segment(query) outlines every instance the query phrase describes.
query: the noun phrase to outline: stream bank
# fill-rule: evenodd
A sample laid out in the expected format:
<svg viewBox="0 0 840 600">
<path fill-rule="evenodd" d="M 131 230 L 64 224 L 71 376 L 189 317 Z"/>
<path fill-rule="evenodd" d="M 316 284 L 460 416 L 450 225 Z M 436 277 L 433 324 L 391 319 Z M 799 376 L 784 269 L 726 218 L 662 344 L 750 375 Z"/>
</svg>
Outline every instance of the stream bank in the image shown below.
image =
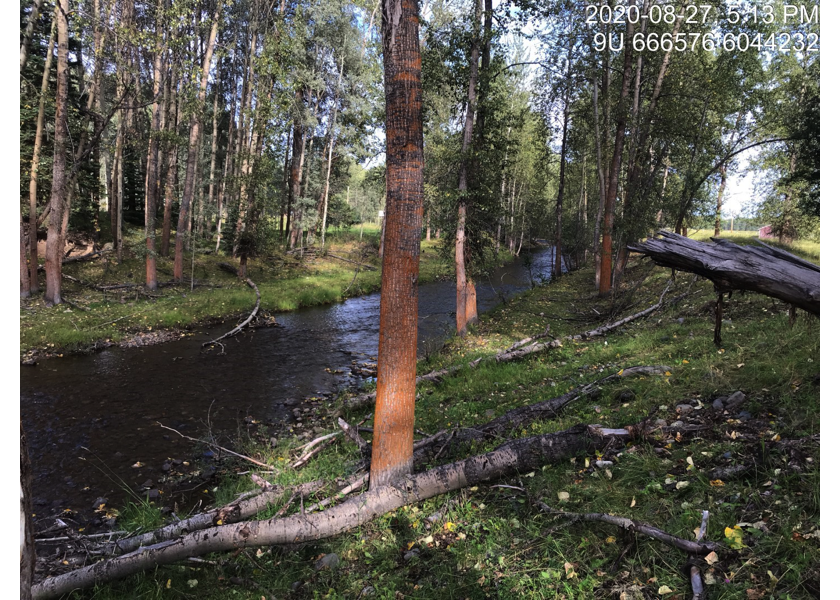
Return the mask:
<svg viewBox="0 0 840 600">
<path fill-rule="evenodd" d="M 242 447 L 260 427 L 277 437 L 317 431 L 328 424 L 316 420 L 312 405 L 370 377 L 378 349 L 379 294 L 367 294 L 335 304 L 273 314 L 278 327 L 249 330 L 224 342 L 224 350 L 203 351 L 201 344 L 231 329 L 229 323 L 199 328 L 171 343 L 130 348 L 110 347 L 91 355 L 74 355 L 21 368 L 21 414 L 27 433 L 34 473 L 33 496 L 37 517 L 45 518 L 69 508 L 88 515 L 98 499 L 107 498 L 111 506 L 120 506 L 124 499 L 158 493 L 160 481 L 179 471 L 188 487 L 207 479 L 215 454 L 206 452 L 210 464 L 199 467 L 193 458 L 195 444 L 159 427 L 158 422 L 194 438 L 212 437 L 225 447 Z M 545 248 L 494 271 L 490 278 L 476 286 L 480 314 L 548 277 L 552 250 Z M 430 356 L 452 332 L 455 294 L 453 281 L 434 281 L 420 286 L 419 358 Z M 212 486 L 198 486 L 179 504 L 211 501 Z"/>
</svg>

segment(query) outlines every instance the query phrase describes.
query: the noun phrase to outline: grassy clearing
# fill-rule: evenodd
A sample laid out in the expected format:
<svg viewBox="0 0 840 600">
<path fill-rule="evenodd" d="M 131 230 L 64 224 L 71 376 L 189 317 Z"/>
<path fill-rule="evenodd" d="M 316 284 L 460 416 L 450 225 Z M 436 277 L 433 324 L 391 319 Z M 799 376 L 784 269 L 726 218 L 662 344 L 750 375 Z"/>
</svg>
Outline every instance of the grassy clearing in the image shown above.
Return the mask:
<svg viewBox="0 0 840 600">
<path fill-rule="evenodd" d="M 604 338 L 573 344 L 515 363 L 498 365 L 485 362 L 436 386 L 422 385 L 416 411 L 418 429 L 428 432 L 485 422 L 512 408 L 557 396 L 573 387 L 628 366 L 662 364 L 669 367 L 669 375 L 617 381 L 604 386 L 600 396 L 573 404 L 554 419 L 537 422 L 512 435 L 516 437 L 561 430 L 578 423 L 599 423 L 616 428 L 645 419 L 696 424 L 701 430 L 678 437 L 657 433 L 599 456 L 583 456 L 500 482 L 520 489 L 482 484 L 398 510 L 345 535 L 293 548 L 267 548 L 208 558 L 214 563 L 172 565 L 80 594 L 76 598 L 307 598 L 617 598 L 689 598 L 684 553 L 641 536 L 637 538 L 602 523 L 568 523 L 535 507 L 537 499 L 558 510 L 613 513 L 646 522 L 690 540 L 704 510 L 711 510 L 709 538 L 729 545 L 732 553 L 702 563 L 710 599 L 809 598 L 819 580 L 819 440 L 811 437 L 819 433 L 819 322 L 802 316 L 791 326 L 783 304 L 755 294 L 736 294 L 726 302 L 722 349 L 712 345 L 714 290 L 698 280 L 685 300 Z M 550 325 L 555 336 L 580 332 L 608 319 L 611 312 L 629 315 L 657 301 L 670 273 L 646 264 L 631 266 L 616 302 L 593 295 L 591 269 L 574 273 L 555 283 L 527 292 L 484 316 L 465 341 L 457 339 L 419 366 L 420 370 L 486 356 Z M 300 472 L 283 468 L 275 480 L 285 484 L 350 476 L 358 464 L 358 450 L 341 439 Z M 290 463 L 301 440 L 283 440 L 273 449 L 267 439 L 278 431 L 255 430 L 246 451 L 281 467 Z M 216 495 L 221 503 L 253 485 L 233 467 Z M 729 414 L 712 409 L 713 400 L 742 390 L 747 402 Z M 743 464 L 749 469 L 740 476 L 716 480 L 707 475 L 712 469 Z M 333 552 L 341 559 L 336 570 L 315 571 L 316 559 Z M 677 273 L 675 295 L 689 288 L 691 276 Z M 459 448 L 447 461 L 492 447 Z M 613 461 L 609 469 L 595 468 L 599 458 Z M 141 522 L 136 515 L 124 528 Z"/>
<path fill-rule="evenodd" d="M 139 333 L 163 329 L 183 329 L 195 324 L 220 321 L 246 315 L 254 308 L 254 292 L 238 280 L 236 276 L 220 269 L 218 263 L 236 264 L 232 259 L 214 254 L 212 245 L 196 251 L 194 269 L 188 253 L 184 272 L 189 277 L 192 272 L 199 286 L 191 291 L 189 282 L 177 287 L 162 287 L 151 297 L 138 288 L 100 292 L 65 279 L 62 286 L 65 297 L 83 310 L 67 304 L 47 309 L 40 297 L 20 302 L 20 354 L 24 359 L 36 354 L 59 354 L 87 349 L 98 341 L 119 342 Z M 269 313 L 340 301 L 348 297 L 370 293 L 379 289 L 380 277 L 378 253 L 379 228 L 367 223 L 361 243 L 358 228 L 330 233 L 326 247 L 328 252 L 378 268 L 372 271 L 363 269 L 356 272 L 356 265 L 327 256 L 303 259 L 283 252 L 249 261 L 248 274 L 261 291 L 261 308 Z M 118 264 L 112 256 L 107 256 L 103 259 L 86 263 L 72 263 L 65 266 L 64 273 L 84 282 L 105 285 L 144 282 L 145 266 L 142 257 L 130 255 Z M 421 242 L 420 283 L 450 277 L 451 265 L 438 253 L 439 242 Z M 159 257 L 157 262 L 159 283 L 172 279 L 172 259 Z M 139 248 L 141 229 L 132 230 L 125 247 Z"/>
<path fill-rule="evenodd" d="M 819 265 L 820 253 L 820 245 L 818 241 L 808 240 L 796 240 L 789 244 L 784 244 L 772 239 L 765 239 L 760 242 L 790 251 L 791 251 L 803 258 Z M 720 237 L 741 244 L 759 244 L 758 233 L 753 231 L 722 231 Z M 714 236 L 714 229 L 700 229 L 698 230 L 689 230 L 689 237 L 697 240 L 706 241 Z"/>
</svg>

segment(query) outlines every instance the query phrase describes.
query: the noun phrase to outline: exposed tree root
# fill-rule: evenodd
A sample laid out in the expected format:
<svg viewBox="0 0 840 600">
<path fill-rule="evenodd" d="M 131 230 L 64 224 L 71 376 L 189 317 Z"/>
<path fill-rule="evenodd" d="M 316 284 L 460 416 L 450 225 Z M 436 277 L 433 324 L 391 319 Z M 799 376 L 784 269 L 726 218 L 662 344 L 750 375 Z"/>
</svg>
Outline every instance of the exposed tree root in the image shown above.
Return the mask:
<svg viewBox="0 0 840 600">
<path fill-rule="evenodd" d="M 256 296 L 256 303 L 254 308 L 250 315 L 242 322 L 230 331 L 219 337 L 211 341 L 206 342 L 201 345 L 204 347 L 216 344 L 222 340 L 237 334 L 243 330 L 254 318 L 257 314 L 259 309 L 261 299 L 259 290 L 255 284 L 249 279 L 244 280 L 250 287 L 254 289 Z M 219 263 L 223 265 L 227 263 Z"/>
<path fill-rule="evenodd" d="M 630 430 L 606 430 L 594 425 L 580 425 L 565 431 L 510 441 L 489 452 L 407 477 L 395 485 L 379 487 L 317 514 L 297 514 L 288 517 L 221 525 L 210 530 L 186 533 L 175 539 L 142 547 L 131 553 L 102 561 L 44 581 L 33 588 L 33 598 L 42 600 L 57 597 L 70 591 L 113 580 L 157 566 L 211 553 L 246 547 L 297 543 L 326 538 L 354 529 L 360 525 L 400 507 L 468 486 L 500 478 L 603 448 L 616 437 L 630 439 Z"/>
</svg>

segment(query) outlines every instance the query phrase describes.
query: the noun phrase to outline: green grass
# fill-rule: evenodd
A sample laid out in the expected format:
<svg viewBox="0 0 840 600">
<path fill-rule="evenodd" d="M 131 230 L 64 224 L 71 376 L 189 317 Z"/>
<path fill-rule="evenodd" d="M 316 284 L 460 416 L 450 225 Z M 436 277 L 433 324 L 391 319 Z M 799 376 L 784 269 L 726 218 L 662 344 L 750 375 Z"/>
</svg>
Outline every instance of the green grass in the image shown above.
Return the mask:
<svg viewBox="0 0 840 600">
<path fill-rule="evenodd" d="M 819 242 L 811 240 L 795 240 L 791 243 L 782 243 L 773 239 L 765 239 L 760 241 L 772 246 L 794 252 L 801 257 L 818 265 L 820 254 L 820 246 Z M 754 231 L 722 231 L 720 237 L 741 244 L 759 244 L 758 232 Z M 689 230 L 689 238 L 696 239 L 702 241 L 707 241 L 714 236 L 714 229 L 700 229 L 698 230 Z"/>
<path fill-rule="evenodd" d="M 189 282 L 177 287 L 161 287 L 151 299 L 140 290 L 132 289 L 104 293 L 64 280 L 62 289 L 65 297 L 83 309 L 67 304 L 47 309 L 41 297 L 21 301 L 20 317 L 20 351 L 22 359 L 38 355 L 58 355 L 84 350 L 101 341 L 118 342 L 137 334 L 160 329 L 183 329 L 194 325 L 244 317 L 254 308 L 254 292 L 232 274 L 219 270 L 218 261 L 234 265 L 234 260 L 211 252 L 215 245 L 209 244 L 195 255 L 194 277 L 201 285 L 191 291 Z M 356 273 L 356 265 L 327 256 L 304 259 L 281 252 L 249 261 L 248 275 L 261 290 L 261 309 L 270 313 L 338 302 L 348 297 L 367 294 L 378 290 L 380 285 L 378 250 L 379 232 L 377 225 L 365 224 L 363 243 L 359 245 L 358 228 L 332 233 L 327 237 L 327 251 L 377 267 L 374 271 L 363 269 Z M 119 264 L 111 254 L 101 260 L 66 265 L 63 272 L 83 282 L 104 285 L 145 282 L 145 263 L 141 257 L 127 253 L 126 258 Z M 421 242 L 420 284 L 451 276 L 451 264 L 438 251 L 439 241 Z M 172 279 L 172 258 L 158 257 L 158 282 Z M 125 247 L 139 247 L 141 231 L 131 229 Z M 184 271 L 188 281 L 192 272 L 191 257 L 188 253 Z M 504 253 L 500 260 L 509 260 L 510 256 Z"/>
<path fill-rule="evenodd" d="M 628 366 L 661 364 L 670 368 L 667 375 L 614 381 L 604 386 L 599 396 L 576 402 L 554 418 L 537 422 L 511 433 L 512 438 L 562 430 L 581 422 L 615 427 L 662 418 L 668 423 L 683 418 L 674 407 L 687 402 L 700 408 L 692 412 L 706 428 L 678 439 L 656 432 L 603 455 L 614 463 L 608 472 L 593 465 L 598 455 L 582 456 L 499 482 L 524 490 L 480 485 L 404 507 L 341 536 L 291 548 L 251 549 L 232 555 L 205 557 L 214 563 L 172 565 L 72 596 L 78 598 L 268 598 L 357 598 L 364 592 L 374 598 L 620 598 L 688 598 L 684 553 L 639 535 L 635 538 L 603 523 L 569 523 L 537 509 L 536 499 L 558 510 L 611 513 L 637 519 L 690 540 L 704 510 L 711 511 L 708 538 L 726 544 L 726 529 L 740 526 L 745 546 L 704 567 L 710 599 L 810 598 L 806 583 L 819 574 L 819 441 L 807 438 L 819 432 L 819 323 L 802 316 L 791 326 L 784 304 L 756 294 L 736 294 L 726 302 L 722 348 L 713 345 L 712 285 L 698 280 L 685 300 L 601 338 L 575 343 L 515 363 L 501 364 L 486 361 L 439 384 L 419 387 L 415 427 L 429 433 L 445 427 L 478 425 L 515 407 L 544 400 Z M 490 355 L 522 337 L 543 331 L 548 324 L 557 336 L 593 329 L 620 303 L 620 315 L 632 314 L 656 302 L 671 272 L 631 263 L 616 303 L 593 294 L 593 271 L 583 270 L 519 296 L 485 315 L 465 340 L 456 339 L 418 365 L 421 372 Z M 274 481 L 287 485 L 320 478 L 329 481 L 350 475 L 358 462 L 358 450 L 341 438 L 300 471 L 287 468 L 303 440 L 283 439 L 279 432 L 262 427 L 242 449 L 281 468 Z M 713 400 L 739 390 L 748 396 L 743 407 L 751 416 L 721 415 L 711 410 Z M 252 486 L 235 464 L 216 495 L 221 503 Z M 745 475 L 720 482 L 710 480 L 706 471 L 731 464 L 754 465 Z M 337 553 L 342 562 L 335 572 L 315 572 L 314 561 L 325 553 Z M 459 450 L 450 460 L 492 448 L 496 442 Z M 675 295 L 689 289 L 691 276 L 677 273 Z M 232 577 L 248 578 L 260 589 L 233 584 Z M 323 415 L 334 421 L 334 408 L 325 405 Z M 275 449 L 266 442 L 272 434 L 281 438 Z M 419 557 L 406 561 L 406 552 L 418 549 Z M 365 410 L 343 416 L 359 421 Z M 675 592 L 658 594 L 663 585 Z"/>
</svg>

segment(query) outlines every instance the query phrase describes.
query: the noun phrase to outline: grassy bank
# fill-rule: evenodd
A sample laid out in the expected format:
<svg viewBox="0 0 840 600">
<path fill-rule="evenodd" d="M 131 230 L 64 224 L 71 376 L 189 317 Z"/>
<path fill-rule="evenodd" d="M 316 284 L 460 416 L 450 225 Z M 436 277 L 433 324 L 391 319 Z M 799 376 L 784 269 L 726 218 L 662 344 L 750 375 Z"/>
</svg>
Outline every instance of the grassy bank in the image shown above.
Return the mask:
<svg viewBox="0 0 840 600">
<path fill-rule="evenodd" d="M 254 308 L 254 292 L 233 274 L 219 268 L 220 261 L 232 266 L 239 264 L 232 259 L 214 254 L 214 246 L 199 247 L 194 257 L 188 253 L 185 266 L 186 284 L 174 287 L 162 287 L 152 295 L 137 287 L 101 291 L 84 284 L 104 286 L 144 282 L 145 265 L 138 249 L 142 244 L 139 230 L 132 230 L 126 245 L 128 254 L 120 264 L 111 253 L 91 262 L 65 264 L 63 272 L 82 284 L 67 279 L 63 280 L 63 294 L 72 303 L 46 309 L 41 296 L 22 301 L 20 315 L 20 352 L 23 359 L 34 354 L 59 354 L 83 350 L 99 342 L 120 342 L 142 333 L 164 329 L 183 329 L 198 324 L 232 319 L 246 315 Z M 337 302 L 348 297 L 366 294 L 379 289 L 380 275 L 378 254 L 379 230 L 376 225 L 367 224 L 360 242 L 359 227 L 331 234 L 327 239 L 326 251 L 334 255 L 306 256 L 281 252 L 249 261 L 248 275 L 261 290 L 261 309 L 268 313 Z M 450 277 L 452 266 L 437 250 L 439 242 L 421 242 L 420 283 Z M 172 258 L 158 257 L 158 282 L 172 280 Z M 374 270 L 362 269 L 335 256 L 373 266 Z M 192 278 L 199 285 L 190 290 Z M 500 260 L 511 259 L 505 254 Z"/>
<path fill-rule="evenodd" d="M 707 537 L 729 547 L 730 552 L 699 558 L 710 599 L 809 598 L 819 583 L 819 395 L 819 321 L 801 316 L 791 325 L 785 304 L 754 294 L 736 294 L 726 301 L 722 348 L 712 344 L 714 294 L 710 284 L 679 273 L 668 299 L 688 291 L 686 298 L 605 337 L 563 346 L 521 361 L 502 365 L 486 361 L 437 385 L 421 385 L 416 410 L 416 429 L 428 432 L 483 423 L 511 409 L 561 395 L 576 386 L 634 365 L 666 365 L 666 375 L 621 380 L 604 385 L 599 396 L 578 401 L 552 419 L 536 422 L 511 434 L 520 437 L 562 430 L 581 422 L 620 427 L 644 420 L 681 421 L 694 430 L 677 436 L 657 430 L 626 446 L 556 464 L 503 481 L 469 488 L 398 510 L 342 536 L 292 548 L 247 549 L 232 555 L 204 557 L 212 562 L 170 565 L 74 596 L 78 598 L 361 598 L 689 598 L 685 553 L 641 536 L 636 537 L 604 524 L 569 522 L 539 509 L 539 501 L 556 510 L 611 513 L 636 519 L 691 540 L 705 510 L 712 512 Z M 452 340 L 441 353 L 420 363 L 420 372 L 489 355 L 523 337 L 542 332 L 548 324 L 555 337 L 580 332 L 655 304 L 666 285 L 671 271 L 630 263 L 621 294 L 605 299 L 593 295 L 593 271 L 583 270 L 526 293 L 486 314 L 465 340 Z M 288 468 L 303 440 L 283 440 L 278 432 L 257 425 L 243 450 L 280 469 L 273 481 L 284 484 L 349 477 L 359 464 L 358 449 L 341 438 L 300 471 Z M 235 464 L 216 493 L 221 503 L 254 486 Z M 747 400 L 731 412 L 714 409 L 714 400 L 741 391 Z M 335 569 L 315 570 L 318 558 L 335 553 L 340 561 Z M 446 461 L 487 450 L 498 443 L 458 449 Z M 712 477 L 715 468 L 744 467 L 738 475 Z M 124 517 L 121 528 L 130 529 L 139 521 Z M 606 469 L 595 466 L 599 458 L 613 462 Z M 359 421 L 366 411 L 342 416 Z M 335 407 L 322 407 L 335 421 Z M 319 495 L 326 498 L 336 492 L 328 487 Z M 268 442 L 271 436 L 281 437 L 275 448 Z M 280 505 L 260 516 L 271 517 Z"/>
</svg>

